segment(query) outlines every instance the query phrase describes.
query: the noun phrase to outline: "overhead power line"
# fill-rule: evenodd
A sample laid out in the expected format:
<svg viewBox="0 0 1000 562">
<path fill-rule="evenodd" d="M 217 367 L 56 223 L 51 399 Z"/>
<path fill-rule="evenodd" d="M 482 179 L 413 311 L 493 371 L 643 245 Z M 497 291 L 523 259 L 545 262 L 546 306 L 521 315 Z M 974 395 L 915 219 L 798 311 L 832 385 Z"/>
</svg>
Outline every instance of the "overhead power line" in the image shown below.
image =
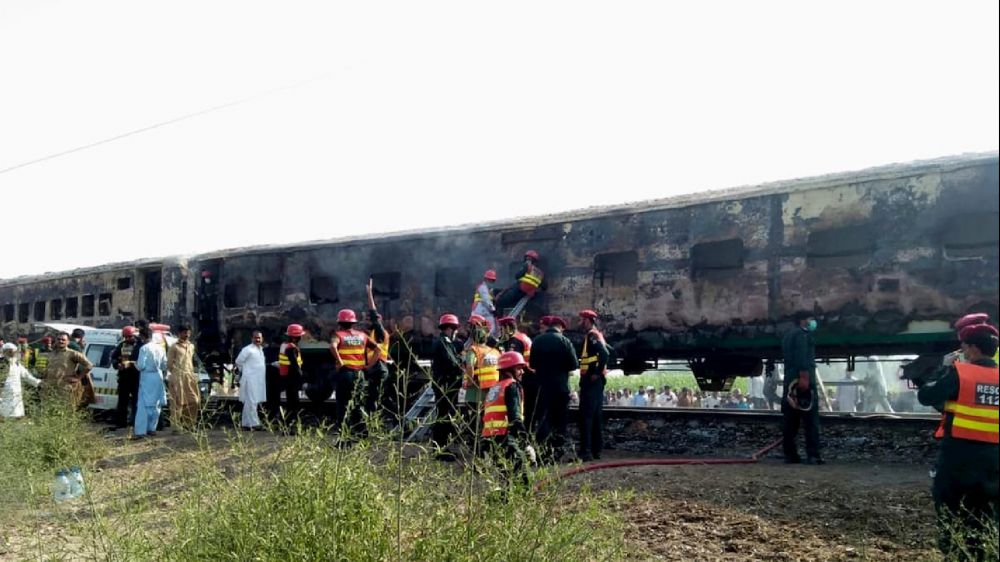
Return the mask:
<svg viewBox="0 0 1000 562">
<path fill-rule="evenodd" d="M 325 74 L 243 98 L 230 102 L 218 105 L 139 128 L 107 138 L 35 159 L 17 164 L 8 168 L 0 169 L 0 175 L 19 169 L 106 144 L 186 120 L 269 96 L 279 92 L 295 88 L 327 78 L 334 73 L 330 72 Z"/>
</svg>

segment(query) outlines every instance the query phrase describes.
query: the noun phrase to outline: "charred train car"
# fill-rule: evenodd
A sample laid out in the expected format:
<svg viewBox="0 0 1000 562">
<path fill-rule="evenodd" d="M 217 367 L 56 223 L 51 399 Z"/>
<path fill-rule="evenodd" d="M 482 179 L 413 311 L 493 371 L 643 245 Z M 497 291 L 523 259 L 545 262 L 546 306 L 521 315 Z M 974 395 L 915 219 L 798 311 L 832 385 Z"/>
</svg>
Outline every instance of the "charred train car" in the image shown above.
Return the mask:
<svg viewBox="0 0 1000 562">
<path fill-rule="evenodd" d="M 790 328 L 796 310 L 813 310 L 821 321 L 816 350 L 821 357 L 850 357 L 877 354 L 935 354 L 955 347 L 948 323 L 968 311 L 998 313 L 998 156 L 994 153 L 948 158 L 819 177 L 492 224 L 291 245 L 243 249 L 10 280 L 0 283 L 4 334 L 23 332 L 32 321 L 72 318 L 67 303 L 79 299 L 73 310 L 80 322 L 116 327 L 140 315 L 170 323 L 193 319 L 203 350 L 246 340 L 250 329 L 260 327 L 275 335 L 290 322 L 303 323 L 317 339 L 327 338 L 339 309 L 365 307 L 365 282 L 372 275 L 377 304 L 388 324 L 407 336 L 418 354 L 426 352 L 440 312 L 468 312 L 474 287 L 487 267 L 500 271 L 500 285 L 510 284 L 526 249 L 538 250 L 549 288 L 530 302 L 523 317 L 526 325 L 545 312 L 570 317 L 582 308 L 593 308 L 602 315 L 602 327 L 626 372 L 638 372 L 663 359 L 686 359 L 707 388 L 761 368 L 763 361 L 780 357 L 780 334 Z"/>
</svg>

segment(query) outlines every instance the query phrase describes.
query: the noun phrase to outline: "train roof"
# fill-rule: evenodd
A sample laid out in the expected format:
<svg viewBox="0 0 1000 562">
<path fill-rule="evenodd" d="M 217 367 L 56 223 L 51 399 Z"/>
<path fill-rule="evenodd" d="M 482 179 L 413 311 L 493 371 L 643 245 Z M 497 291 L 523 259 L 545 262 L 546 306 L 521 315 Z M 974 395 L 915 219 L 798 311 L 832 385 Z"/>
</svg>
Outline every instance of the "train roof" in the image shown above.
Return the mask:
<svg viewBox="0 0 1000 562">
<path fill-rule="evenodd" d="M 859 170 L 842 172 L 742 186 L 701 191 L 663 198 L 628 202 L 615 205 L 595 206 L 551 214 L 503 219 L 482 223 L 437 227 L 382 233 L 376 233 L 286 244 L 237 247 L 184 256 L 173 256 L 115 263 L 60 272 L 17 277 L 0 281 L 0 285 L 18 285 L 114 270 L 139 268 L 159 265 L 171 261 L 222 259 L 234 255 L 265 254 L 283 251 L 303 251 L 331 245 L 350 245 L 362 243 L 384 243 L 407 239 L 436 237 L 457 232 L 479 232 L 499 229 L 517 230 L 570 221 L 684 207 L 729 200 L 736 200 L 782 193 L 820 189 L 850 184 L 884 180 L 932 172 L 951 171 L 971 167 L 997 163 L 1000 158 L 997 151 L 981 153 L 971 153 L 903 163 L 896 163 Z"/>
</svg>

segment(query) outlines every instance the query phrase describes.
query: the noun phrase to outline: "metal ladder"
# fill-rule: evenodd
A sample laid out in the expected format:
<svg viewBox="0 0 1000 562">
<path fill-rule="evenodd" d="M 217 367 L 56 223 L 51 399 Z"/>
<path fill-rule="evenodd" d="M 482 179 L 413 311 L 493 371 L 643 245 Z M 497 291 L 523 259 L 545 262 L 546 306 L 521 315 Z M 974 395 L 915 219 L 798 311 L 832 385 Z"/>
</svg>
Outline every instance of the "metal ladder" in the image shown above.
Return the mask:
<svg viewBox="0 0 1000 562">
<path fill-rule="evenodd" d="M 418 441 L 426 439 L 427 432 L 431 429 L 436 418 L 435 398 L 432 386 L 434 382 L 429 382 L 413 405 L 408 409 L 404 417 L 404 425 L 415 427 L 405 440 L 409 441 Z"/>
</svg>

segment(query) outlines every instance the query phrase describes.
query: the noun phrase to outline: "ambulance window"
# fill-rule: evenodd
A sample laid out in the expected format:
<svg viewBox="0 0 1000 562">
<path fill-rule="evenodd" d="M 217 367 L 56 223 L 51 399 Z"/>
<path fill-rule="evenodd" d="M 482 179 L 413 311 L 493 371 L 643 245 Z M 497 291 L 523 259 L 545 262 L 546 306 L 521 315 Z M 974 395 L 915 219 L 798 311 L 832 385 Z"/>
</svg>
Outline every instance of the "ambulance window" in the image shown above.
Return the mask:
<svg viewBox="0 0 1000 562">
<path fill-rule="evenodd" d="M 83 295 L 82 300 L 82 317 L 93 317 L 95 312 L 95 299 L 94 295 Z"/>
<path fill-rule="evenodd" d="M 636 251 L 628 251 L 599 254 L 594 257 L 593 287 L 597 288 L 634 286 L 637 281 L 638 263 L 638 256 Z"/>
<path fill-rule="evenodd" d="M 696 279 L 704 279 L 723 278 L 737 275 L 742 272 L 744 259 L 744 247 L 742 239 L 735 238 L 726 240 L 700 243 L 692 246 L 690 254 L 692 276 Z"/>
<path fill-rule="evenodd" d="M 58 320 L 62 319 L 62 299 L 52 299 L 50 302 L 50 318 L 53 320 Z"/>
<path fill-rule="evenodd" d="M 117 290 L 127 290 L 131 288 L 132 279 L 129 275 L 125 277 L 121 277 L 117 279 Z"/>
<path fill-rule="evenodd" d="M 45 321 L 45 314 L 46 304 L 44 301 L 34 302 L 34 312 L 33 316 L 35 321 Z"/>
<path fill-rule="evenodd" d="M 25 323 L 29 322 L 30 314 L 30 303 L 19 303 L 18 308 L 18 323 Z"/>
<path fill-rule="evenodd" d="M 78 314 L 78 297 L 71 297 L 66 299 L 65 304 L 65 318 L 76 318 Z"/>
<path fill-rule="evenodd" d="M 259 283 L 258 288 L 258 306 L 277 306 L 281 304 L 281 296 L 282 284 L 280 280 L 278 281 L 267 281 Z"/>
<path fill-rule="evenodd" d="M 15 308 L 14 304 L 5 304 L 3 308 L 3 322 L 10 322 L 14 321 Z"/>
<path fill-rule="evenodd" d="M 313 304 L 331 304 L 339 301 L 338 284 L 336 278 L 328 276 L 317 276 L 310 279 L 310 302 Z"/>
<path fill-rule="evenodd" d="M 115 346 L 98 344 L 88 344 L 86 351 L 86 355 L 88 359 L 95 367 L 104 368 L 111 368 L 111 353 Z"/>
<path fill-rule="evenodd" d="M 103 293 L 99 295 L 98 302 L 98 312 L 99 316 L 110 316 L 112 308 L 112 293 Z"/>
</svg>

